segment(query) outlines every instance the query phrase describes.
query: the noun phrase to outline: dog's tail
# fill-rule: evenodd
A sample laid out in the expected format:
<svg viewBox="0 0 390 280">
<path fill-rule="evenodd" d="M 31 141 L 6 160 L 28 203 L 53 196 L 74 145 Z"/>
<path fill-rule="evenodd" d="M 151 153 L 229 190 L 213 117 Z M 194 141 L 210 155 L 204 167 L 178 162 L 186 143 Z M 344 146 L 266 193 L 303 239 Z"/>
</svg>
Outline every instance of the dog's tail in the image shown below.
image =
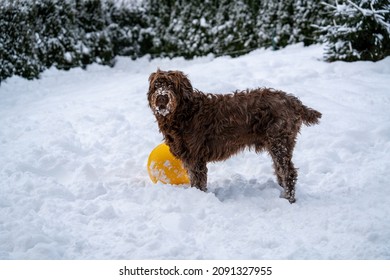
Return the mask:
<svg viewBox="0 0 390 280">
<path fill-rule="evenodd" d="M 322 116 L 323 115 L 319 112 L 302 104 L 301 115 L 302 119 L 304 124 L 308 126 L 314 125 L 319 123 L 319 120 Z"/>
</svg>

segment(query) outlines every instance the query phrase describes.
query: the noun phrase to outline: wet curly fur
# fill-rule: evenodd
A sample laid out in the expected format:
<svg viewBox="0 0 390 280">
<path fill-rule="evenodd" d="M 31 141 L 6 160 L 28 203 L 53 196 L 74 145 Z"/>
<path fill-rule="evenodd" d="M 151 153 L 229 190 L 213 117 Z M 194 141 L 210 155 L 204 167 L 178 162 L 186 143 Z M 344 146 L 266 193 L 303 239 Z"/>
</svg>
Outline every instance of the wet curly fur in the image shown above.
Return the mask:
<svg viewBox="0 0 390 280">
<path fill-rule="evenodd" d="M 163 71 L 159 70 L 149 76 L 149 90 L 147 94 L 149 104 L 157 120 L 159 128 L 172 154 L 182 161 L 189 174 L 191 185 L 203 191 L 207 191 L 207 163 L 224 160 L 248 147 L 253 148 L 256 152 L 267 151 L 272 157 L 277 178 L 279 184 L 284 190 L 284 196 L 291 203 L 295 202 L 295 186 L 297 179 L 297 170 L 291 161 L 296 140 L 302 123 L 309 126 L 318 123 L 322 113 L 305 106 L 296 97 L 281 91 L 268 88 L 260 88 L 235 92 L 230 94 L 206 94 L 193 88 L 190 81 L 185 74 L 179 71 Z"/>
</svg>

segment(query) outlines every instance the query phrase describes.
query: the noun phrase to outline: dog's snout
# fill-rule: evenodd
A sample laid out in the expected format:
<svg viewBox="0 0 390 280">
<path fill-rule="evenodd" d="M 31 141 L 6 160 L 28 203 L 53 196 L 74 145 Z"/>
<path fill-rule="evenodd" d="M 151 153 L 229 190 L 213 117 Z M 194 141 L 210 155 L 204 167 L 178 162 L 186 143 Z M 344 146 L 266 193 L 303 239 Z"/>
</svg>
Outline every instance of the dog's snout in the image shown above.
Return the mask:
<svg viewBox="0 0 390 280">
<path fill-rule="evenodd" d="M 161 107 L 165 107 L 168 104 L 169 100 L 168 96 L 166 95 L 159 95 L 158 97 L 157 95 L 156 101 L 156 105 L 161 108 Z"/>
</svg>

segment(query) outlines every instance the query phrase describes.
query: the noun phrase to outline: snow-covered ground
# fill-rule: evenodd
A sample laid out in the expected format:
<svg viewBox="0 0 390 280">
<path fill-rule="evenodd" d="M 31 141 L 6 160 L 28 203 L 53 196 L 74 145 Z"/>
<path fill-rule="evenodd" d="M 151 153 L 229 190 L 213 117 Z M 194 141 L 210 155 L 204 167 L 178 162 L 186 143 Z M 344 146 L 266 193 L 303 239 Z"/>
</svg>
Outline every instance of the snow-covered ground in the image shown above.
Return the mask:
<svg viewBox="0 0 390 280">
<path fill-rule="evenodd" d="M 135 61 L 120 57 L 115 68 L 93 65 L 86 71 L 76 69 L 66 72 L 52 69 L 44 72 L 40 80 L 28 81 L 14 76 L 0 86 L 0 259 L 390 259 L 390 57 L 380 62 L 328 63 L 321 61 L 323 47 L 295 45 L 279 51 L 260 50 L 238 58 L 206 57 L 188 61 L 181 59 L 140 59 Z M 269 156 L 247 151 L 222 163 L 209 164 L 209 191 L 205 193 L 185 186 L 178 187 L 151 183 L 146 170 L 148 154 L 162 139 L 146 99 L 149 74 L 157 69 L 179 69 L 188 74 L 195 87 L 204 91 L 219 93 L 260 86 L 274 87 L 295 94 L 307 105 L 324 113 L 319 126 L 303 127 L 295 150 L 294 161 L 299 170 L 296 203 L 292 205 L 279 197 L 281 190 L 276 183 Z"/>
</svg>

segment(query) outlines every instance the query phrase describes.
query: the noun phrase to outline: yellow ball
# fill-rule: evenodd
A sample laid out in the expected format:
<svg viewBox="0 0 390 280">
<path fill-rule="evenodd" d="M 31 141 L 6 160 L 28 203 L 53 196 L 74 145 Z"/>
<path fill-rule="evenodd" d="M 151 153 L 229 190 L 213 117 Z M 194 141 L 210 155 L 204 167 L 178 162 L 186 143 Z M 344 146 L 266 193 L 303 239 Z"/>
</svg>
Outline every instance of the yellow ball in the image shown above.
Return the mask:
<svg viewBox="0 0 390 280">
<path fill-rule="evenodd" d="M 156 183 L 159 181 L 165 184 L 189 184 L 190 182 L 186 169 L 183 166 L 182 162 L 173 155 L 170 151 L 168 146 L 164 142 L 152 150 L 149 156 L 147 165 L 147 169 L 150 177 L 153 182 Z"/>
</svg>

